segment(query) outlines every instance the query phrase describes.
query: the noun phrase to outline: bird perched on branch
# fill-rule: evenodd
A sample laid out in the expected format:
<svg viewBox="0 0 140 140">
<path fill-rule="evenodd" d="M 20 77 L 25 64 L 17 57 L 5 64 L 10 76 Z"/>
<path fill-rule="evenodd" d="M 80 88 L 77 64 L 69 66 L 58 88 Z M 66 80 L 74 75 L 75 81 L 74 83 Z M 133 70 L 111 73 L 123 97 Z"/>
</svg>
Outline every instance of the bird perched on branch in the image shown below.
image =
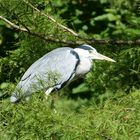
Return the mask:
<svg viewBox="0 0 140 140">
<path fill-rule="evenodd" d="M 10 99 L 11 102 L 16 102 L 20 100 L 21 98 L 25 98 L 32 94 L 33 93 L 38 91 L 43 90 L 47 96 L 52 92 L 55 90 L 59 90 L 60 89 L 65 85 L 70 82 L 77 77 L 79 77 L 82 75 L 84 75 L 89 72 L 92 66 L 92 60 L 96 59 L 99 60 L 104 60 L 108 61 L 115 62 L 114 60 L 101 54 L 96 51 L 96 49 L 89 45 L 85 44 L 74 49 L 69 47 L 66 47 L 58 48 L 46 54 L 31 65 L 25 73 L 18 84 Z"/>
</svg>

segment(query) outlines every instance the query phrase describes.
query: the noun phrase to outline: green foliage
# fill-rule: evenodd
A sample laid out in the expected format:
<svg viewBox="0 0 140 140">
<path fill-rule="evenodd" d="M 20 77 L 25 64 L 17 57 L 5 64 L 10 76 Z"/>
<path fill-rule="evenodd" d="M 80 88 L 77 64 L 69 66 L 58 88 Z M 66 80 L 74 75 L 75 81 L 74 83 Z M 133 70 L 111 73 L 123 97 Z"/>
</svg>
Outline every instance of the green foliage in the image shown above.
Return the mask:
<svg viewBox="0 0 140 140">
<path fill-rule="evenodd" d="M 101 37 L 109 37 L 109 35 L 112 39 L 114 37 L 121 38 L 125 35 L 123 34 L 129 34 L 132 38 L 131 32 L 136 32 L 135 36 L 140 35 L 139 32 L 139 20 L 140 20 L 138 16 L 138 2 L 135 0 L 136 1 L 126 0 L 128 1 L 122 0 L 117 0 L 119 1 L 111 0 L 96 0 L 92 1 L 90 0 L 84 1 L 68 0 L 64 2 L 60 1 L 62 0 L 57 0 L 57 4 L 55 0 L 54 4 L 57 8 L 57 12 L 64 18 L 68 20 L 68 25 L 78 31 L 83 31 L 87 33 L 96 34 L 97 34 L 101 33 Z M 130 32 L 128 31 L 130 28 Z"/>
<path fill-rule="evenodd" d="M 108 139 L 118 140 L 133 139 L 138 139 L 140 135 L 140 109 L 139 111 L 140 105 L 140 95 L 138 91 L 131 94 L 127 95 L 123 93 L 119 93 L 115 96 L 108 96 L 105 101 L 103 97 L 99 104 L 95 103 L 93 98 L 90 100 L 83 99 L 72 100 L 64 98 L 57 97 L 55 100 L 55 108 L 57 112 L 55 114 L 54 110 L 49 107 L 49 102 L 41 95 L 36 94 L 30 101 L 25 103 L 13 104 L 9 103 L 9 101 L 5 100 L 1 101 L 0 104 L 1 109 L 0 112 L 0 139 L 6 140 L 15 139 L 25 140 L 28 139 L 32 140 L 37 139 L 53 139 L 70 140 L 74 139 L 78 140 L 82 140 L 89 139 L 87 140 L 97 139 L 101 140 Z"/>
<path fill-rule="evenodd" d="M 88 38 L 103 39 L 115 39 L 134 40 L 140 38 L 140 33 L 139 2 L 136 0 L 133 1 L 129 0 L 117 0 L 119 1 L 111 0 L 98 0 L 90 1 L 92 0 L 82 1 L 70 0 L 64 1 L 58 0 L 52 1 L 37 0 L 33 1 L 30 1 L 33 5 L 46 14 L 50 15 L 60 23 L 67 24 L 67 26 L 75 30 Z M 83 93 L 88 91 L 90 93 L 95 97 L 108 91 L 114 92 L 118 90 L 127 92 L 128 93 L 136 89 L 140 89 L 140 79 L 139 75 L 140 71 L 140 61 L 139 57 L 140 51 L 139 46 L 129 46 L 123 45 L 119 46 L 113 45 L 104 46 L 106 45 L 100 46 L 98 44 L 94 46 L 100 52 L 110 57 L 114 58 L 118 62 L 112 64 L 105 62 L 95 62 L 92 71 L 87 75 L 86 80 L 81 82 L 75 83 L 67 89 L 71 94 L 71 91 L 79 96 L 80 91 L 84 95 Z M 33 35 L 17 31 L 18 30 L 13 29 L 2 21 L 0 21 L 0 64 L 0 83 L 7 82 L 14 83 L 18 81 L 30 65 L 36 60 L 46 53 L 55 48 L 64 46 L 64 44 L 45 41 L 38 37 L 33 36 Z M 44 36 L 62 40 L 75 40 L 76 38 L 71 35 L 67 32 L 65 32 L 47 18 L 34 10 L 27 4 L 23 1 L 13 0 L 0 0 L 0 14 L 12 22 L 33 32 L 36 32 Z M 76 89 L 77 85 L 79 87 Z"/>
</svg>

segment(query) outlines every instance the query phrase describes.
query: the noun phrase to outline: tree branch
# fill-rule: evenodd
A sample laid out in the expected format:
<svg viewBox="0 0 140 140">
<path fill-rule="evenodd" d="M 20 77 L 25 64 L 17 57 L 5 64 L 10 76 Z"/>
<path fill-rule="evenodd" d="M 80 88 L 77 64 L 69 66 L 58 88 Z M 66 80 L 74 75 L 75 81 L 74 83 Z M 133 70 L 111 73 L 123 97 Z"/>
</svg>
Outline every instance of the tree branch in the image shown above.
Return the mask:
<svg viewBox="0 0 140 140">
<path fill-rule="evenodd" d="M 22 1 L 24 2 L 34 10 L 41 14 L 42 15 L 46 17 L 51 21 L 55 23 L 57 24 L 55 25 L 57 25 L 66 31 L 70 32 L 72 34 L 77 37 L 80 36 L 78 34 L 71 29 L 70 29 L 67 27 L 59 23 L 54 19 L 52 17 L 41 11 L 35 7 L 30 3 L 24 0 Z"/>
<path fill-rule="evenodd" d="M 140 45 L 140 39 L 134 40 L 104 40 L 106 39 L 101 40 L 91 39 L 88 41 L 86 41 L 90 43 L 88 44 L 93 44 L 104 45 L 108 45 L 110 44 L 115 45 Z"/>
<path fill-rule="evenodd" d="M 16 25 L 10 21 L 5 18 L 1 16 L 0 15 L 0 19 L 7 23 L 12 27 L 23 32 L 27 32 L 27 29 L 21 27 L 17 25 Z"/>
<path fill-rule="evenodd" d="M 29 28 L 27 29 L 19 26 L 13 23 L 7 19 L 1 16 L 0 15 L 0 19 L 7 23 L 8 24 L 15 29 L 21 31 L 21 32 L 25 32 L 33 36 L 39 37 L 40 38 L 48 42 L 61 43 L 73 46 L 80 45 L 85 43 L 95 45 L 111 45 L 109 44 L 116 45 L 140 45 L 140 39 L 134 40 L 127 40 L 129 41 L 125 40 L 104 40 L 88 39 L 81 38 L 78 40 L 71 41 L 69 40 L 70 41 L 66 40 L 60 40 L 53 37 L 47 37 L 43 34 L 31 31 Z"/>
</svg>

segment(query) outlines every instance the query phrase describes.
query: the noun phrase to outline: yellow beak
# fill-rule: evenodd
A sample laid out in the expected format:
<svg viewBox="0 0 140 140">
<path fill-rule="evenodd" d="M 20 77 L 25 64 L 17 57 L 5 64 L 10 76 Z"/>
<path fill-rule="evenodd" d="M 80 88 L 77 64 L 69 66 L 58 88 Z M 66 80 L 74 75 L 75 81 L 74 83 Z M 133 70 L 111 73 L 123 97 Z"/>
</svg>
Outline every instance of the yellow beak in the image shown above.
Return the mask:
<svg viewBox="0 0 140 140">
<path fill-rule="evenodd" d="M 114 62 L 116 62 L 116 61 L 108 57 L 101 54 L 97 52 L 93 52 L 92 51 L 91 56 L 92 59 L 103 60 Z"/>
</svg>

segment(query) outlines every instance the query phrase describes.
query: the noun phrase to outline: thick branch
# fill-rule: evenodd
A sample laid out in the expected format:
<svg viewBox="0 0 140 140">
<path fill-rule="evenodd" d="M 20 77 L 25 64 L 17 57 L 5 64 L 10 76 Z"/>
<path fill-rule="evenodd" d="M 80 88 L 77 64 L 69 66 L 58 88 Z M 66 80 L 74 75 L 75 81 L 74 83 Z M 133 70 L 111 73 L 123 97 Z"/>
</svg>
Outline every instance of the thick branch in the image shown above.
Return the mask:
<svg viewBox="0 0 140 140">
<path fill-rule="evenodd" d="M 134 40 L 128 40 L 130 41 L 124 40 L 104 40 L 86 39 L 83 38 L 82 40 L 82 38 L 78 40 L 74 41 L 62 40 L 56 39 L 52 37 L 47 37 L 43 34 L 31 31 L 30 29 L 27 29 L 19 26 L 13 23 L 7 19 L 1 16 L 0 15 L 0 19 L 7 23 L 8 24 L 12 27 L 16 29 L 17 30 L 22 31 L 20 32 L 25 32 L 33 36 L 39 37 L 40 38 L 46 41 L 51 42 L 57 43 L 61 43 L 74 46 L 76 45 L 80 45 L 85 43 L 95 45 L 111 45 L 109 44 L 116 45 L 140 45 L 140 39 Z"/>
<path fill-rule="evenodd" d="M 66 31 L 70 32 L 72 34 L 77 37 L 79 36 L 77 33 L 65 26 L 59 23 L 54 19 L 52 17 L 41 11 L 35 7 L 30 3 L 24 0 L 22 1 L 24 2 L 33 9 L 42 15 L 48 18 L 48 19 L 56 24 L 58 25 L 56 26 L 58 26 L 65 30 Z"/>
<path fill-rule="evenodd" d="M 96 44 L 101 45 L 110 45 L 108 44 L 117 45 L 140 45 L 140 39 L 134 40 L 104 40 L 106 39 L 100 40 L 92 39 L 88 41 L 86 42 L 90 44 L 94 44 L 98 45 Z"/>
</svg>

